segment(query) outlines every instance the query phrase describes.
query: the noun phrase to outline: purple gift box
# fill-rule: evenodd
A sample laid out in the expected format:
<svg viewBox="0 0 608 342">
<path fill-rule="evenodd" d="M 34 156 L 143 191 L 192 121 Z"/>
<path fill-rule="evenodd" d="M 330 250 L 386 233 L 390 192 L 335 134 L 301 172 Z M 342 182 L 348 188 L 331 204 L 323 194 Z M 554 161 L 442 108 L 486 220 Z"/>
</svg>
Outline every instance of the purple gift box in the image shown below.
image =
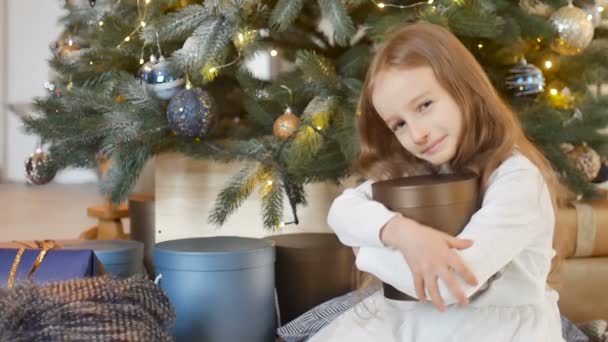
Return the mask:
<svg viewBox="0 0 608 342">
<path fill-rule="evenodd" d="M 96 276 L 103 273 L 101 265 L 91 250 L 81 250 L 51 249 L 46 254 L 39 266 L 32 275 L 32 281 L 37 284 L 74 279 Z M 17 248 L 4 249 L 0 248 L 0 288 L 7 288 L 12 267 L 15 262 L 15 258 L 19 251 Z M 41 249 L 25 249 L 22 255 L 16 272 L 15 281 L 15 285 L 27 278 L 28 274 L 40 254 Z"/>
</svg>

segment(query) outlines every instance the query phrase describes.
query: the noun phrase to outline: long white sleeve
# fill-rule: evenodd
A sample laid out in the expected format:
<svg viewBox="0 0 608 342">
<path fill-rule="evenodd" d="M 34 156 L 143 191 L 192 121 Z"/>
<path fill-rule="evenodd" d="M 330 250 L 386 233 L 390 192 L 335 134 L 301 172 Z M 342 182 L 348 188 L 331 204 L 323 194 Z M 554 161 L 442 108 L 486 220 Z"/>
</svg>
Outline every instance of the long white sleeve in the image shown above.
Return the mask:
<svg viewBox="0 0 608 342">
<path fill-rule="evenodd" d="M 380 239 L 380 230 L 396 213 L 387 209 L 384 205 L 376 201 L 372 200 L 372 190 L 371 186 L 374 181 L 366 181 L 357 187 L 352 189 L 347 189 L 333 201 L 328 214 L 328 224 L 335 232 L 341 242 L 350 247 L 370 246 L 380 247 L 384 246 Z"/>
<path fill-rule="evenodd" d="M 476 212 L 458 237 L 473 240 L 473 246 L 467 249 L 456 251 L 478 279 L 478 286 L 470 286 L 457 276 L 458 281 L 468 298 L 475 293 L 486 281 L 509 263 L 540 234 L 551 234 L 554 221 L 554 214 L 548 189 L 538 169 L 525 157 L 518 155 L 507 160 L 495 171 L 490 180 L 490 184 L 485 194 L 481 209 Z M 400 251 L 376 247 L 361 247 L 357 256 L 357 265 L 360 270 L 368 272 L 411 296 L 416 296 L 411 272 Z M 457 303 L 456 299 L 441 279 L 439 285 L 440 292 L 446 304 Z"/>
</svg>

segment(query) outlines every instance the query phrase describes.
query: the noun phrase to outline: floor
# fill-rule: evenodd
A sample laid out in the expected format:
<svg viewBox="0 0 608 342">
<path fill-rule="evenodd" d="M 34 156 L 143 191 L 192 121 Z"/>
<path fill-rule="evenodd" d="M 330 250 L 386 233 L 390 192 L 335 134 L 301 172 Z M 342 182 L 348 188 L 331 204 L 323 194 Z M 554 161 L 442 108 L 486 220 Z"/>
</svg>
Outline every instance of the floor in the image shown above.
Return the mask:
<svg viewBox="0 0 608 342">
<path fill-rule="evenodd" d="M 49 184 L 42 186 L 35 186 L 23 184 L 5 183 L 0 183 L 0 241 L 43 239 L 70 239 L 77 238 L 81 232 L 95 225 L 96 221 L 87 216 L 87 207 L 102 203 L 102 196 L 98 193 L 96 184 Z"/>
</svg>

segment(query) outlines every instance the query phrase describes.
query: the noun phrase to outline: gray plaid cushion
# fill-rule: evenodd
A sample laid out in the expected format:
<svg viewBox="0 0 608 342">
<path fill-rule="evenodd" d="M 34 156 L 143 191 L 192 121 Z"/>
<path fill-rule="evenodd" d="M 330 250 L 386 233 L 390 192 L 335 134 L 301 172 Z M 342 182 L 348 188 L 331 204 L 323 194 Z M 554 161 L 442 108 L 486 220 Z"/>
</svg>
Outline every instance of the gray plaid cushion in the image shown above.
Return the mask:
<svg viewBox="0 0 608 342">
<path fill-rule="evenodd" d="M 371 288 L 361 291 L 355 291 L 339 297 L 330 300 L 308 311 L 277 330 L 278 335 L 286 342 L 302 342 L 307 340 L 327 325 L 341 314 L 346 311 L 365 298 L 378 291 L 378 288 Z M 561 320 L 563 337 L 568 342 L 589 342 L 589 338 L 573 323 L 562 315 Z"/>
<path fill-rule="evenodd" d="M 308 311 L 277 330 L 278 335 L 286 342 L 296 342 L 305 341 L 311 337 L 336 318 L 341 314 L 349 309 L 362 300 L 368 297 L 379 290 L 378 288 L 370 288 L 360 291 L 354 291 L 342 296 L 330 300 Z"/>
</svg>

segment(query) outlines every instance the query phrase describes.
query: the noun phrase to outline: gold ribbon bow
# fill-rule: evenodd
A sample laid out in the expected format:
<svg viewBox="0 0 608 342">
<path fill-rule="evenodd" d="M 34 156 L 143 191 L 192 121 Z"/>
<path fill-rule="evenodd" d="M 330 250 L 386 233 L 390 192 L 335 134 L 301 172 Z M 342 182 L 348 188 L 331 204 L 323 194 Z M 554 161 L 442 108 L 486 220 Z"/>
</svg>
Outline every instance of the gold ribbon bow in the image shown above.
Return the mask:
<svg viewBox="0 0 608 342">
<path fill-rule="evenodd" d="M 39 267 L 45 258 L 49 250 L 56 248 L 60 248 L 60 245 L 53 240 L 43 240 L 45 241 L 34 240 L 35 244 L 34 248 L 40 248 L 41 250 L 27 276 L 30 280 L 34 273 Z M 32 248 L 31 244 L 25 243 L 26 242 L 15 241 L 22 245 L 26 246 L 19 249 L 14 259 L 10 272 L 8 282 L 8 288 L 13 288 L 18 268 L 21 262 L 22 256 L 26 249 L 27 248 Z"/>
</svg>

